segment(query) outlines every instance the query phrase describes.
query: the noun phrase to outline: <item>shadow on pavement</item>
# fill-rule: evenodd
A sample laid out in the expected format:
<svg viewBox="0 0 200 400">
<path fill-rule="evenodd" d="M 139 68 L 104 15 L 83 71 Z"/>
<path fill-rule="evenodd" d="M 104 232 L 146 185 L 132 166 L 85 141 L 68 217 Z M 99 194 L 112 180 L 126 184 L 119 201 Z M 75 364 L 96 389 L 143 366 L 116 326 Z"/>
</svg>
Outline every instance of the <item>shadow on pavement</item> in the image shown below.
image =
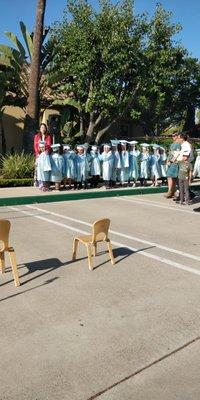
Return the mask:
<svg viewBox="0 0 200 400">
<path fill-rule="evenodd" d="M 121 247 L 115 248 L 113 249 L 113 253 L 115 260 L 115 265 L 121 262 L 126 258 L 133 254 L 150 249 L 157 247 L 155 246 L 151 246 L 139 249 L 138 249 L 134 251 L 127 247 Z M 94 267 L 93 270 L 94 270 L 107 263 L 110 262 L 110 259 L 107 259 L 106 261 Z M 102 251 L 97 253 L 97 257 L 103 254 L 108 254 L 108 251 Z M 120 259 L 118 260 L 116 260 L 117 257 L 121 257 Z M 122 257 L 120 256 L 124 256 Z"/>
<path fill-rule="evenodd" d="M 5 297 L 1 299 L 0 298 L 0 302 L 3 301 L 7 300 L 20 295 L 24 293 L 28 292 L 40 287 L 48 284 L 51 283 L 57 279 L 58 279 L 58 277 L 54 277 L 54 278 L 48 280 L 41 284 L 29 289 L 19 292 L 9 296 Z M 9 283 L 8 281 L 7 283 Z"/>
<path fill-rule="evenodd" d="M 23 265 L 18 266 L 18 269 L 27 268 L 28 270 L 27 272 L 19 276 L 20 279 L 24 277 L 28 277 L 31 276 L 30 278 L 23 282 L 21 282 L 20 287 L 29 282 L 49 273 L 50 272 L 55 270 L 58 268 L 71 264 L 72 262 L 71 260 L 64 263 L 62 263 L 59 259 L 55 258 L 49 258 L 51 259 L 46 259 L 32 262 L 23 264 Z M 13 282 L 13 279 L 12 279 L 0 285 L 0 287 L 12 282 Z M 35 276 L 30 275 L 38 271 L 45 271 Z M 6 268 L 6 272 L 11 272 L 11 268 L 7 269 Z"/>
</svg>

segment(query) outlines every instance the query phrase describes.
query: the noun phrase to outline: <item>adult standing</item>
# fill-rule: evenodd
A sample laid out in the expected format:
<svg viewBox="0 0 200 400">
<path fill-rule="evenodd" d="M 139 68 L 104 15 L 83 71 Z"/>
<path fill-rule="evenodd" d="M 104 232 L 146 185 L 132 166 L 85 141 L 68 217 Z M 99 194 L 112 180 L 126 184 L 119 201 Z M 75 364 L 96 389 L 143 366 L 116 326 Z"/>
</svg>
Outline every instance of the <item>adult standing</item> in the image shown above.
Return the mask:
<svg viewBox="0 0 200 400">
<path fill-rule="evenodd" d="M 45 150 L 46 151 L 47 151 L 49 155 L 51 152 L 52 138 L 50 134 L 48 133 L 46 124 L 45 123 L 41 123 L 39 129 L 39 131 L 35 134 L 34 139 L 34 152 L 36 160 L 35 164 L 34 181 L 34 186 L 38 186 L 37 169 L 37 159 L 39 156 L 41 150 L 40 147 L 40 142 L 44 142 Z"/>
<path fill-rule="evenodd" d="M 174 195 L 176 188 L 177 181 L 178 175 L 178 164 L 176 158 L 181 149 L 181 146 L 179 142 L 179 134 L 178 132 L 174 132 L 172 136 L 173 143 L 171 144 L 168 157 L 167 160 L 167 168 L 168 166 L 167 173 L 168 191 L 165 195 L 166 198 L 170 198 Z"/>
<path fill-rule="evenodd" d="M 34 137 L 34 149 L 35 157 L 37 158 L 40 152 L 39 147 L 40 140 L 45 142 L 45 148 L 48 153 L 50 153 L 51 152 L 52 138 L 50 134 L 48 133 L 46 124 L 45 123 L 41 123 L 39 128 L 39 132 L 36 133 Z"/>
<path fill-rule="evenodd" d="M 188 140 L 188 135 L 185 133 L 180 133 L 179 136 L 179 142 L 181 146 L 181 149 L 179 154 L 177 158 L 177 161 L 182 161 L 183 159 L 183 155 L 184 153 L 188 153 L 189 155 L 189 162 L 190 162 L 194 161 L 194 157 L 193 150 L 191 143 Z"/>
</svg>

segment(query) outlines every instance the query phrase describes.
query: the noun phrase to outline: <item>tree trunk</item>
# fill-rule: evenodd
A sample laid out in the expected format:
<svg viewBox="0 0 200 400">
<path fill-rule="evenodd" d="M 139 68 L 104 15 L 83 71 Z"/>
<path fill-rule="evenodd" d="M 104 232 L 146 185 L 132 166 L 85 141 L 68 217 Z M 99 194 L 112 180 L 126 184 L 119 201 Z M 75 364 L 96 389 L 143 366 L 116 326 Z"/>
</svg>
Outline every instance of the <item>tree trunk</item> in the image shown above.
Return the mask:
<svg viewBox="0 0 200 400">
<path fill-rule="evenodd" d="M 6 153 L 6 144 L 5 133 L 3 123 L 2 115 L 0 115 L 0 125 L 1 137 L 2 153 L 4 156 Z"/>
<path fill-rule="evenodd" d="M 33 40 L 33 54 L 31 63 L 30 67 L 29 82 L 29 90 L 26 113 L 24 131 L 24 148 L 27 153 L 33 151 L 33 138 L 38 126 L 39 111 L 38 92 L 39 88 L 40 72 L 40 68 L 41 48 L 43 36 L 44 14 L 45 12 L 46 0 L 38 0 L 36 15 L 36 23 L 34 35 Z"/>
<path fill-rule="evenodd" d="M 195 127 L 195 108 L 192 104 L 191 106 L 188 106 L 186 114 L 186 120 L 185 118 L 184 128 L 182 128 L 186 131 L 192 131 Z"/>
<path fill-rule="evenodd" d="M 98 132 L 95 139 L 95 143 L 98 144 L 99 144 L 105 134 L 109 129 L 116 121 L 117 120 L 114 120 L 105 127 L 99 131 Z"/>
</svg>

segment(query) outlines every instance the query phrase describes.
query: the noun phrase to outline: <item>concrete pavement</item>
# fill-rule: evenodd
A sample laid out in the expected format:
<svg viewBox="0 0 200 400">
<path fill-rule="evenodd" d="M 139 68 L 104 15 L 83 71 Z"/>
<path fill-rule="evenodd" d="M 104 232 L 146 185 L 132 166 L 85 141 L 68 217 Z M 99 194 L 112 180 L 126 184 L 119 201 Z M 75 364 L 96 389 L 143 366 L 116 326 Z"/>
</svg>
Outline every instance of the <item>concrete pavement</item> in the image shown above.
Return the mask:
<svg viewBox="0 0 200 400">
<path fill-rule="evenodd" d="M 21 285 L 18 289 L 14 287 L 10 269 L 0 280 L 1 326 L 0 357 L 1 381 L 0 400 L 87 400 L 91 399 L 108 400 L 127 400 L 166 399 L 194 400 L 199 399 L 200 387 L 199 379 L 200 321 L 199 315 L 200 293 L 200 250 L 199 231 L 200 215 L 193 212 L 194 206 L 180 206 L 158 194 L 141 196 L 73 201 L 26 206 L 1 207 L 1 218 L 7 218 L 12 222 L 11 243 L 16 249 Z M 83 231 L 89 232 L 91 222 L 102 217 L 109 217 L 111 221 L 111 235 L 117 265 L 112 266 L 102 245 L 95 260 L 95 268 L 91 273 L 88 269 L 85 249 L 80 246 L 78 254 L 79 258 L 75 263 L 70 262 L 73 236 Z"/>
</svg>

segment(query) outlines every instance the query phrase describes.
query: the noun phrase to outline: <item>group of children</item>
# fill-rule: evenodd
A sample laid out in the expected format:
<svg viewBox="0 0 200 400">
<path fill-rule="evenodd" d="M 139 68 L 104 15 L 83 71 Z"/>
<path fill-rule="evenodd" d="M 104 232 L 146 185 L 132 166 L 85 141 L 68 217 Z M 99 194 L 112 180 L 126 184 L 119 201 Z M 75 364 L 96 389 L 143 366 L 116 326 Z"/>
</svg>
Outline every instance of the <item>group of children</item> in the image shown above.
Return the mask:
<svg viewBox="0 0 200 400">
<path fill-rule="evenodd" d="M 137 147 L 137 141 L 116 140 L 112 140 L 110 144 L 104 144 L 101 152 L 97 145 L 92 145 L 90 149 L 88 145 L 77 145 L 75 150 L 72 150 L 69 145 L 65 145 L 55 144 L 51 145 L 52 152 L 50 154 L 46 147 L 45 142 L 41 140 L 39 143 L 39 154 L 36 160 L 36 171 L 37 183 L 41 191 L 49 191 L 50 182 L 55 185 L 55 190 L 59 190 L 63 182 L 63 188 L 72 188 L 72 182 L 74 189 L 87 189 L 90 182 L 90 188 L 94 188 L 98 187 L 101 176 L 107 189 L 115 187 L 117 182 L 122 186 L 126 184 L 134 187 L 139 179 L 141 186 L 146 185 L 148 179 L 152 179 L 152 186 L 159 186 L 158 179 L 161 179 L 163 184 L 166 180 L 167 172 L 167 155 L 164 148 L 156 144 L 151 145 L 144 143 Z M 200 149 L 198 149 L 198 155 L 195 163 L 194 172 L 194 176 L 200 176 Z"/>
</svg>

